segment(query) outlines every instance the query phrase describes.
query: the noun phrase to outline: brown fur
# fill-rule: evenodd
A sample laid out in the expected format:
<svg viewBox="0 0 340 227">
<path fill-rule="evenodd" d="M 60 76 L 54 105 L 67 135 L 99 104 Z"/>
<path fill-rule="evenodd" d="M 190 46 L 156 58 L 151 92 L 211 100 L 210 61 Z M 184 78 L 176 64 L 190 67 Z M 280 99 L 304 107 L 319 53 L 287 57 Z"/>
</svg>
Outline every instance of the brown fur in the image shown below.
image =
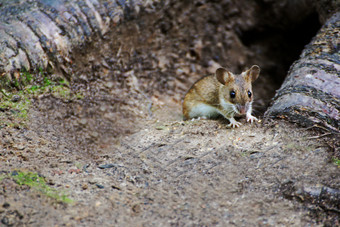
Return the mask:
<svg viewBox="0 0 340 227">
<path fill-rule="evenodd" d="M 184 119 L 190 119 L 190 112 L 196 105 L 201 104 L 206 104 L 215 108 L 222 112 L 228 113 L 231 111 L 225 109 L 220 103 L 221 97 L 228 103 L 235 105 L 241 110 L 246 111 L 247 109 L 247 105 L 252 102 L 253 98 L 253 94 L 249 99 L 248 95 L 248 91 L 252 92 L 252 83 L 258 78 L 260 69 L 258 66 L 252 66 L 252 68 L 246 71 L 239 75 L 235 75 L 223 68 L 217 69 L 215 74 L 204 77 L 197 81 L 189 90 L 185 96 L 183 103 L 183 111 Z M 236 95 L 233 99 L 229 96 L 231 91 L 235 91 Z M 234 114 L 231 114 L 230 117 L 234 117 Z"/>
</svg>

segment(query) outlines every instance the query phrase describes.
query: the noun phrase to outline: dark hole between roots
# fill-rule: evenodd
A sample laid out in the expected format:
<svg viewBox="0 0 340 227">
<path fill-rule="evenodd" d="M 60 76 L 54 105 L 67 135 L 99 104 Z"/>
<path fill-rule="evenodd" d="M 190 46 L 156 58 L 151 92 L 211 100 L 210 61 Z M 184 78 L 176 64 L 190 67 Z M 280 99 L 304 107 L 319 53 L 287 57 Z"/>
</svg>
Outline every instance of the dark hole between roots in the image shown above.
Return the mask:
<svg viewBox="0 0 340 227">
<path fill-rule="evenodd" d="M 258 46 L 267 52 L 265 54 L 265 59 L 273 60 L 277 63 L 264 69 L 269 75 L 273 75 L 273 80 L 279 87 L 285 78 L 290 67 L 294 61 L 298 60 L 301 53 L 304 48 L 311 40 L 314 37 L 321 26 L 316 12 L 313 12 L 301 21 L 297 23 L 293 21 L 287 26 L 283 28 L 275 27 L 268 27 L 255 29 L 242 32 L 240 36 L 242 43 L 250 48 L 255 48 Z"/>
<path fill-rule="evenodd" d="M 238 34 L 243 44 L 249 48 L 255 55 L 253 60 L 261 66 L 261 76 L 258 81 L 255 82 L 254 87 L 255 94 L 254 109 L 261 116 L 267 109 L 270 104 L 271 99 L 280 87 L 288 73 L 290 67 L 294 61 L 298 60 L 300 55 L 305 47 L 317 33 L 321 26 L 316 12 L 312 12 L 302 20 L 290 21 L 284 25 L 278 20 L 277 22 L 261 26 L 264 19 L 260 20 L 259 25 L 254 29 L 242 31 Z"/>
</svg>

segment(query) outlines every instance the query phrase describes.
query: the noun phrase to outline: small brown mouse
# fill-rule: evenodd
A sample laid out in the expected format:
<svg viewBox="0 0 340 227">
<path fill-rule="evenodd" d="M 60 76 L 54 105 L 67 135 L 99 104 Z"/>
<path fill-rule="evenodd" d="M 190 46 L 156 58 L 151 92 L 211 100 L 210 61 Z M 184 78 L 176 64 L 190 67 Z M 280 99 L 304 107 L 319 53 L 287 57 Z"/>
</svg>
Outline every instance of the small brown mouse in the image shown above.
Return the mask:
<svg viewBox="0 0 340 227">
<path fill-rule="evenodd" d="M 257 118 L 251 115 L 252 111 L 253 94 L 252 91 L 252 83 L 258 78 L 260 71 L 259 66 L 253 65 L 250 69 L 238 75 L 233 74 L 224 68 L 218 68 L 213 75 L 206 76 L 197 81 L 189 90 L 185 96 L 183 103 L 183 110 L 184 120 L 199 117 L 208 118 L 215 117 L 219 115 L 222 115 L 231 122 L 227 127 L 238 127 L 242 124 L 234 119 L 234 116 L 239 116 L 246 115 L 247 122 L 252 122 L 257 121 Z"/>
</svg>

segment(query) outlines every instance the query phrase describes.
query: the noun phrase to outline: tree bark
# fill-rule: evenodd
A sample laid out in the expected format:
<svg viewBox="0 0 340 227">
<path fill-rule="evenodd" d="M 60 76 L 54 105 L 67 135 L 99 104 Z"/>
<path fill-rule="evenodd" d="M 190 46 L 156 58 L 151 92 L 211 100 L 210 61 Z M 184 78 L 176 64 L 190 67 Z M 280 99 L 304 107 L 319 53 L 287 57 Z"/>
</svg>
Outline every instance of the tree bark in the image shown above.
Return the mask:
<svg viewBox="0 0 340 227">
<path fill-rule="evenodd" d="M 131 18 L 143 8 L 147 8 L 152 9 L 157 0 L 148 1 L 138 0 L 131 1 L 127 0 L 38 0 L 34 1 L 16 0 L 0 0 L 0 76 L 9 76 L 18 75 L 18 71 L 25 69 L 28 71 L 40 68 L 45 69 L 49 68 L 56 69 L 56 64 L 60 64 L 64 62 L 69 62 L 68 56 L 73 47 L 80 46 L 92 40 L 96 33 L 100 38 L 107 32 L 110 25 L 119 23 L 124 18 Z"/>
<path fill-rule="evenodd" d="M 265 114 L 266 117 L 276 117 L 297 122 L 305 126 L 319 125 L 333 131 L 339 132 L 340 108 L 340 57 L 339 53 L 340 49 L 340 12 L 336 12 L 332 17 L 328 19 L 319 32 L 305 48 L 300 57 L 291 67 L 287 77 L 273 99 L 272 105 Z"/>
</svg>

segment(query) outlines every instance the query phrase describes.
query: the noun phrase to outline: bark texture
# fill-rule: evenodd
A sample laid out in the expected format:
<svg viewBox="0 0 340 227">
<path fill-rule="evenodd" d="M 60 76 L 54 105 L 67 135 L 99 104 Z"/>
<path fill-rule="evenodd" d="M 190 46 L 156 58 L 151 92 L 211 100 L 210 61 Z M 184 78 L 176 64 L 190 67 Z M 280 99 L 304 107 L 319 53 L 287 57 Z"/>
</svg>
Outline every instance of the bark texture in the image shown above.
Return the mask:
<svg viewBox="0 0 340 227">
<path fill-rule="evenodd" d="M 64 62 L 69 62 L 68 56 L 73 47 L 79 46 L 91 41 L 95 37 L 94 34 L 101 36 L 107 32 L 110 25 L 119 23 L 124 18 L 130 18 L 140 11 L 146 8 L 152 9 L 157 0 L 146 1 L 140 0 L 128 1 L 130 0 L 37 0 L 33 1 L 17 0 L 0 0 L 0 76 L 18 76 L 18 71 L 24 68 L 28 71 L 32 69 L 42 68 L 44 69 L 51 68 L 55 70 L 57 65 Z"/>
<path fill-rule="evenodd" d="M 339 132 L 340 109 L 340 57 L 339 53 L 340 49 L 340 12 L 336 12 L 323 26 L 318 33 L 304 49 L 300 57 L 291 67 L 287 77 L 281 87 L 277 92 L 273 100 L 273 104 L 267 111 L 265 115 L 268 117 L 277 117 L 294 121 L 306 126 L 311 126 L 317 124 L 333 131 Z"/>
</svg>

